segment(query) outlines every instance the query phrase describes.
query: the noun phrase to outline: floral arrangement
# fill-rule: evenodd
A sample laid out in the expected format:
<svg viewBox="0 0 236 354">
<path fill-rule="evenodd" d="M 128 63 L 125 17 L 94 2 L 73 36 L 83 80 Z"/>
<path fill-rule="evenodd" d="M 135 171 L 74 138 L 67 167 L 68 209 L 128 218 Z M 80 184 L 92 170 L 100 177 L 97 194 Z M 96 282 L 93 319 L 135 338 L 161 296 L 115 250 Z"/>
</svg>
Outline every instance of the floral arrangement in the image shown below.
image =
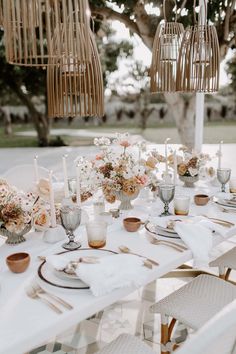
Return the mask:
<svg viewBox="0 0 236 354">
<path fill-rule="evenodd" d="M 15 187 L 11 186 L 4 180 L 0 180 L 0 228 L 5 229 L 10 232 L 17 234 L 21 232 L 25 229 L 27 225 L 31 225 L 35 227 L 36 230 L 44 230 L 50 227 L 50 208 L 48 203 L 44 200 L 33 193 L 25 193 L 16 189 Z"/>
<path fill-rule="evenodd" d="M 183 157 L 179 156 L 177 156 L 177 167 L 178 173 L 180 176 L 184 176 L 193 177 L 198 176 L 201 168 L 209 161 L 210 161 L 210 156 L 207 154 L 202 154 L 204 153 L 197 154 L 193 152 L 191 152 L 185 147 L 181 147 L 180 150 L 183 151 Z M 172 163 L 173 159 L 172 154 L 169 158 L 168 156 L 169 161 Z"/>
<path fill-rule="evenodd" d="M 109 203 L 113 203 L 117 198 L 117 193 L 122 192 L 128 196 L 133 196 L 138 195 L 140 189 L 155 182 L 155 176 L 154 171 L 158 162 L 154 151 L 147 154 L 145 158 L 141 157 L 142 152 L 145 151 L 144 143 L 140 144 L 131 142 L 131 138 L 128 133 L 123 134 L 116 134 L 116 138 L 112 141 L 110 139 L 106 138 L 95 139 L 94 144 L 100 148 L 100 152 L 96 155 L 95 159 L 91 161 L 94 173 L 95 171 L 94 181 L 96 185 L 102 187 L 105 198 Z"/>
</svg>

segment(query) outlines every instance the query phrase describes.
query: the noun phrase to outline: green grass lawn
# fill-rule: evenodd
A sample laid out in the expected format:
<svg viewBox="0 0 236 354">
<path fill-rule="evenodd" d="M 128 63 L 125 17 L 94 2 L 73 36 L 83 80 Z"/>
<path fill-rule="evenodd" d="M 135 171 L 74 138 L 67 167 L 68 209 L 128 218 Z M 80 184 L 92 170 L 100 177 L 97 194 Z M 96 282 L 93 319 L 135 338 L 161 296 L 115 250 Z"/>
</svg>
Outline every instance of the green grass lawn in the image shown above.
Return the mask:
<svg viewBox="0 0 236 354">
<path fill-rule="evenodd" d="M 69 125 L 65 122 L 62 122 L 52 125 L 52 129 L 80 129 L 94 131 L 108 132 L 112 133 L 117 132 L 128 132 L 131 134 L 136 134 L 141 135 L 146 139 L 155 143 L 163 143 L 163 142 L 167 136 L 171 138 L 173 143 L 180 143 L 177 130 L 174 124 L 165 124 L 148 126 L 148 128 L 143 131 L 138 127 L 131 126 L 127 124 L 120 126 L 113 125 L 99 126 L 79 126 L 78 121 Z M 236 143 L 236 121 L 223 121 L 219 122 L 211 122 L 205 124 L 204 133 L 204 143 L 218 143 L 221 139 L 226 143 Z M 15 124 L 13 127 L 13 134 L 10 136 L 5 136 L 3 127 L 0 127 L 0 148 L 21 147 L 37 147 L 37 138 L 35 137 L 22 136 L 16 135 L 17 132 L 34 131 L 34 128 L 32 124 Z M 60 136 L 67 145 L 77 146 L 84 145 L 89 145 L 93 144 L 93 138 L 83 137 L 73 137 L 61 134 Z M 56 138 L 54 135 L 52 139 Z"/>
</svg>

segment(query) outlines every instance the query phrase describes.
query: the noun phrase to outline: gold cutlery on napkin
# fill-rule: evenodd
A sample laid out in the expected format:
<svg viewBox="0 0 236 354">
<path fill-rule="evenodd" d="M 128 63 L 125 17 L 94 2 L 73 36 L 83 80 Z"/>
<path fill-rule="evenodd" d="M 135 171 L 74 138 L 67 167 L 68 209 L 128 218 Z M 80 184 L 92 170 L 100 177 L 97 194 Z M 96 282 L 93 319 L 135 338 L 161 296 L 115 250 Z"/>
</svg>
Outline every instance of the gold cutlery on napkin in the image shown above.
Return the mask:
<svg viewBox="0 0 236 354">
<path fill-rule="evenodd" d="M 228 213 L 236 213 L 236 209 L 233 209 L 225 208 L 219 205 L 217 205 L 221 212 Z"/>
<path fill-rule="evenodd" d="M 184 246 L 183 246 L 171 241 L 159 240 L 155 238 L 152 237 L 150 241 L 150 243 L 154 244 L 155 245 L 161 245 L 166 246 L 172 248 L 177 251 L 179 252 L 183 252 L 187 250 L 188 250 L 188 248 Z"/>
<path fill-rule="evenodd" d="M 202 216 L 210 220 L 214 223 L 230 228 L 234 226 L 235 226 L 235 224 L 226 220 L 219 219 L 217 218 L 209 217 L 206 215 L 204 215 Z"/>
<path fill-rule="evenodd" d="M 159 266 L 159 263 L 151 259 L 139 254 L 133 252 L 126 246 L 120 246 L 119 249 L 122 253 L 132 254 L 133 255 L 144 258 L 146 263 L 147 262 L 149 262 L 143 265 L 145 265 L 149 263 L 153 264 L 151 265 Z"/>
</svg>

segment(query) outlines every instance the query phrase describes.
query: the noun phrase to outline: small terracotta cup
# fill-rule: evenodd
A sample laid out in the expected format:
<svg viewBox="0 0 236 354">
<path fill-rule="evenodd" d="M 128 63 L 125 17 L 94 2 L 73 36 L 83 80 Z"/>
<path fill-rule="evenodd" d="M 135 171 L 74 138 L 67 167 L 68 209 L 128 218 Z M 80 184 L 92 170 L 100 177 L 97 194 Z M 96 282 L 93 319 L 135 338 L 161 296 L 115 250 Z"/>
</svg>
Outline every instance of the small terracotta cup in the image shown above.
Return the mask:
<svg viewBox="0 0 236 354">
<path fill-rule="evenodd" d="M 21 273 L 25 271 L 28 267 L 30 263 L 30 255 L 27 253 L 23 253 L 17 253 L 9 255 L 6 259 L 6 263 L 11 271 L 14 273 Z"/>
<path fill-rule="evenodd" d="M 134 217 L 128 217 L 123 220 L 124 229 L 125 227 L 126 231 L 130 232 L 134 232 L 139 231 L 137 230 L 141 227 L 140 226 L 144 224 L 141 220 L 141 219 Z"/>
<path fill-rule="evenodd" d="M 195 204 L 199 206 L 203 206 L 207 204 L 209 202 L 210 198 L 208 195 L 202 194 L 198 194 L 194 196 L 194 200 Z"/>
</svg>

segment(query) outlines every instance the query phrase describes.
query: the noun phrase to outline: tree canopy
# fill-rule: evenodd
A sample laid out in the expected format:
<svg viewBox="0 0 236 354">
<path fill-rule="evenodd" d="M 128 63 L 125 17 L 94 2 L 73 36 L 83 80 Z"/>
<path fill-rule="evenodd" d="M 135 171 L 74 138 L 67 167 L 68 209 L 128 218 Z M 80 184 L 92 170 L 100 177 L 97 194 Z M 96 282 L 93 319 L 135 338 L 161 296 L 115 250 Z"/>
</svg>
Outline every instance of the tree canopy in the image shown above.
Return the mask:
<svg viewBox="0 0 236 354">
<path fill-rule="evenodd" d="M 151 49 L 156 29 L 158 24 L 163 18 L 163 0 L 93 0 L 89 0 L 93 16 L 94 15 L 99 19 L 104 19 L 117 20 L 123 23 L 129 28 L 131 32 L 140 36 L 145 44 Z M 229 47 L 235 47 L 236 17 L 235 0 L 208 0 L 208 20 L 215 25 L 218 33 L 222 59 L 223 59 Z M 166 0 L 166 13 L 168 21 L 174 20 L 176 13 L 178 21 L 183 23 L 185 26 L 194 24 L 194 15 L 193 0 L 176 0 L 177 8 L 173 8 L 174 1 L 170 0 Z M 147 5 L 151 6 L 153 10 L 150 12 Z M 199 4 L 197 0 L 195 4 Z"/>
</svg>

